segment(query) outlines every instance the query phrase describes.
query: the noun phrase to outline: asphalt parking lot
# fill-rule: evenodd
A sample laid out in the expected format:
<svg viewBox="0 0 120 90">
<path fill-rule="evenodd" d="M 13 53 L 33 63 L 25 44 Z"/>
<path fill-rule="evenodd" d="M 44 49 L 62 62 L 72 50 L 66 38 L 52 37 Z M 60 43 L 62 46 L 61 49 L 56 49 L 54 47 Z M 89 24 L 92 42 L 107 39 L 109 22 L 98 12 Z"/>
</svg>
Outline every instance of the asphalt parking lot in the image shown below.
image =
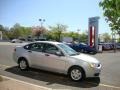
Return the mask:
<svg viewBox="0 0 120 90">
<path fill-rule="evenodd" d="M 99 78 L 89 78 L 84 81 L 80 82 L 74 82 L 68 79 L 67 76 L 57 74 L 49 72 L 39 70 L 35 69 L 31 69 L 28 71 L 22 71 L 18 68 L 16 63 L 13 61 L 12 57 L 12 53 L 14 49 L 15 46 L 20 44 L 1 43 L 0 41 L 0 75 L 2 75 L 10 77 L 27 82 L 42 86 L 49 87 L 47 88 L 59 89 L 76 90 L 88 89 L 93 90 L 99 89 L 104 90 L 112 90 L 117 89 L 115 90 L 120 90 L 120 53 L 118 50 L 116 53 L 112 52 L 105 52 L 94 55 L 91 56 L 95 57 L 101 61 L 102 65 L 102 72 Z"/>
</svg>

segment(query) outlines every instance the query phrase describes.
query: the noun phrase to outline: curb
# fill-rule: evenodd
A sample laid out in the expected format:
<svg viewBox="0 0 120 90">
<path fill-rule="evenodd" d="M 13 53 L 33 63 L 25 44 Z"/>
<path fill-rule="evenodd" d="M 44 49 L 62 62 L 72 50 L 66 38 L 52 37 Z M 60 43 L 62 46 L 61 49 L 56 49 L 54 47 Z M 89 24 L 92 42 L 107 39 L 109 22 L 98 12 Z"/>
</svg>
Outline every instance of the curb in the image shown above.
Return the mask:
<svg viewBox="0 0 120 90">
<path fill-rule="evenodd" d="M 8 80 L 11 80 L 11 82 L 16 82 L 16 83 L 21 85 L 21 87 L 25 87 L 25 86 L 28 86 L 28 88 L 31 88 L 31 90 L 53 90 L 51 88 L 48 88 L 43 86 L 39 86 L 39 85 L 31 84 L 31 83 L 26 82 L 19 80 L 13 78 L 7 77 L 7 76 L 0 75 L 0 78 L 1 80 L 0 81 L 3 82 L 4 81 L 4 79 L 8 79 Z M 6 89 L 5 90 L 14 90 L 14 89 L 8 89 L 8 88 Z M 12 87 L 9 87 L 9 88 L 13 87 L 14 86 L 8 85 Z M 4 85 L 4 87 L 3 88 L 6 87 L 7 85 Z M 10 84 L 13 84 L 13 83 L 10 83 Z M 2 86 L 0 86 L 1 88 Z M 14 87 L 16 87 L 15 85 Z M 22 90 L 21 88 L 20 90 Z M 4 89 L 3 89 L 4 90 Z M 26 90 L 26 89 L 25 90 Z"/>
</svg>

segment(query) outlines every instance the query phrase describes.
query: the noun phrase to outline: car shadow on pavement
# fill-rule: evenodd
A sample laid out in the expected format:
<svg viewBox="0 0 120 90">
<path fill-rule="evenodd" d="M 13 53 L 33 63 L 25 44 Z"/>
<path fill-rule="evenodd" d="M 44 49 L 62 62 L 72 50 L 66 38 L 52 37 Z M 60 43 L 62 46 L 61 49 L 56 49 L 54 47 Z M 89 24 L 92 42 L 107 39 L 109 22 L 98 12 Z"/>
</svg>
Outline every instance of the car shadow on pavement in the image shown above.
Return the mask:
<svg viewBox="0 0 120 90">
<path fill-rule="evenodd" d="M 43 81 L 48 83 L 45 85 L 50 85 L 48 86 L 55 84 L 59 84 L 69 86 L 84 88 L 89 88 L 96 87 L 98 86 L 100 82 L 100 78 L 99 77 L 95 78 L 88 78 L 83 81 L 77 82 L 75 82 L 71 80 L 65 75 L 63 75 L 55 73 L 50 72 L 37 69 L 30 68 L 30 69 L 26 71 L 21 71 L 17 66 L 13 66 L 15 67 L 7 68 L 5 71 L 21 76 L 22 76 L 33 79 Z"/>
</svg>

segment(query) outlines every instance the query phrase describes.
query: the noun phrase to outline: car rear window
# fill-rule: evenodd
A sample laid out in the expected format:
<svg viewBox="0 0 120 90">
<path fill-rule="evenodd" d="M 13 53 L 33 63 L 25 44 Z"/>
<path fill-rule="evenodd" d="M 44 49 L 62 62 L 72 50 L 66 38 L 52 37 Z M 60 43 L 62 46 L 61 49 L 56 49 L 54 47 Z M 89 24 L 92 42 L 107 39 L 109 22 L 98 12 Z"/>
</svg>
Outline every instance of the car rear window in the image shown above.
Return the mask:
<svg viewBox="0 0 120 90">
<path fill-rule="evenodd" d="M 26 45 L 25 44 L 24 49 L 30 50 L 30 45 Z"/>
</svg>

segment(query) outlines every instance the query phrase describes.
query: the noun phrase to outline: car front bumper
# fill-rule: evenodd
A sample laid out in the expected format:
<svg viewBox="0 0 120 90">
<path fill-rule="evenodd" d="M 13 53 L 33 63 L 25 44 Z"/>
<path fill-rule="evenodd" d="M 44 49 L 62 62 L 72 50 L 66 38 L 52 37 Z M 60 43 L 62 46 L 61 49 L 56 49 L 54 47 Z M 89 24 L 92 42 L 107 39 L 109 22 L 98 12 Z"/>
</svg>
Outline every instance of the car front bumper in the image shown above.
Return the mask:
<svg viewBox="0 0 120 90">
<path fill-rule="evenodd" d="M 86 77 L 98 77 L 100 75 L 101 71 L 101 63 L 99 67 L 92 68 L 94 67 L 89 67 L 86 72 Z"/>
</svg>

